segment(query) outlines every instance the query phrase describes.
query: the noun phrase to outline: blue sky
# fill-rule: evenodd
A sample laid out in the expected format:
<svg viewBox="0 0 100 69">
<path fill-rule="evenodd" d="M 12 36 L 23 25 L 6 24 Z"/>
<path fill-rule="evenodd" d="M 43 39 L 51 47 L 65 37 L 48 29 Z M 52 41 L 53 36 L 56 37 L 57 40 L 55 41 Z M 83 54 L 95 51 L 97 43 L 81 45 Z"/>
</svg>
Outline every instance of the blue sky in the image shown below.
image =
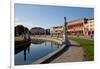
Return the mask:
<svg viewBox="0 0 100 69">
<path fill-rule="evenodd" d="M 74 20 L 80 18 L 86 17 L 87 18 L 94 18 L 94 9 L 92 8 L 73 7 L 69 7 L 65 6 L 67 7 L 62 6 L 64 7 L 60 6 L 54 6 L 40 5 L 24 4 L 15 4 L 15 10 L 14 8 L 15 12 L 15 26 L 21 24 L 19 25 L 23 25 L 29 28 L 30 29 L 33 27 L 37 27 L 50 28 L 50 27 L 63 25 L 64 21 L 64 17 L 66 16 L 68 22 L 69 21 Z"/>
</svg>

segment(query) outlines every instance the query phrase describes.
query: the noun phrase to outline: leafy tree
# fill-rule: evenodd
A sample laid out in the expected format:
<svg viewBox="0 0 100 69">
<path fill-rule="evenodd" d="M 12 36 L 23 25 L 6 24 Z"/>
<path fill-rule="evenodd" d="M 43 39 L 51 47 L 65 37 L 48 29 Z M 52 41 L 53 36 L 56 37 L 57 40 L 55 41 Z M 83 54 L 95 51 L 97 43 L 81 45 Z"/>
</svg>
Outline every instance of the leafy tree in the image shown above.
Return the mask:
<svg viewBox="0 0 100 69">
<path fill-rule="evenodd" d="M 24 27 L 24 33 L 29 33 L 29 29 L 26 27 Z"/>
<path fill-rule="evenodd" d="M 15 35 L 22 35 L 24 32 L 24 26 L 22 25 L 17 25 L 15 28 Z"/>
</svg>

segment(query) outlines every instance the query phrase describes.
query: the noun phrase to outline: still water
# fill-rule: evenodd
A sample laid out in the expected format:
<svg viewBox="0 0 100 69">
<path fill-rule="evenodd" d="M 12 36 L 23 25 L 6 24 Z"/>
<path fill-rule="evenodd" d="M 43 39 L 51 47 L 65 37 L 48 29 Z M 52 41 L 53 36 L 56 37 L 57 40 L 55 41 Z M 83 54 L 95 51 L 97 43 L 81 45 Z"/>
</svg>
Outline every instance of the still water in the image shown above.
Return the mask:
<svg viewBox="0 0 100 69">
<path fill-rule="evenodd" d="M 58 44 L 53 42 L 38 40 L 32 40 L 31 43 L 29 43 L 23 46 L 21 46 L 17 48 L 16 49 L 17 45 L 15 48 L 15 65 L 20 65 L 33 64 L 31 63 L 43 57 L 56 50 L 60 47 L 62 46 Z"/>
</svg>

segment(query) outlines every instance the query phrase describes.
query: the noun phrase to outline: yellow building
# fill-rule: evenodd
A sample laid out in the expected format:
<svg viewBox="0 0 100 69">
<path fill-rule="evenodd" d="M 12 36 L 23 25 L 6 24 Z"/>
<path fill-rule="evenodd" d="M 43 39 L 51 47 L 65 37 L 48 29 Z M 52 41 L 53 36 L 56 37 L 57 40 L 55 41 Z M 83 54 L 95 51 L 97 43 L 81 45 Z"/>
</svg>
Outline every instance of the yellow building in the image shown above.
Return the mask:
<svg viewBox="0 0 100 69">
<path fill-rule="evenodd" d="M 85 35 L 86 29 L 85 28 L 85 24 L 87 24 L 88 19 L 84 18 L 80 18 L 82 19 L 73 20 L 68 22 L 67 27 L 68 32 L 69 34 L 80 35 Z"/>
<path fill-rule="evenodd" d="M 87 35 L 91 35 L 94 34 L 94 19 L 89 19 L 87 25 L 86 23 L 87 30 L 88 28 Z"/>
<path fill-rule="evenodd" d="M 85 35 L 86 36 L 95 34 L 94 33 L 94 19 L 92 18 L 93 19 L 82 18 L 80 19 L 79 19 L 68 22 L 67 27 L 68 32 L 69 34 L 80 35 Z"/>
</svg>

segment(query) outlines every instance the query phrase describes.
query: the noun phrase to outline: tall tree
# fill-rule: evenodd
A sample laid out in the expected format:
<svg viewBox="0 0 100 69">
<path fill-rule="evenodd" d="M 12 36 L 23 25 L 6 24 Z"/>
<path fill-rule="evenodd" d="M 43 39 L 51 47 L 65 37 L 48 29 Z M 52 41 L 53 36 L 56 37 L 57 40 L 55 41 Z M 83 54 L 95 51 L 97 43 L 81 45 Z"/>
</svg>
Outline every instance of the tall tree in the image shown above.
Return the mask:
<svg viewBox="0 0 100 69">
<path fill-rule="evenodd" d="M 15 35 L 22 35 L 24 32 L 24 26 L 22 25 L 17 25 L 15 28 Z"/>
</svg>

